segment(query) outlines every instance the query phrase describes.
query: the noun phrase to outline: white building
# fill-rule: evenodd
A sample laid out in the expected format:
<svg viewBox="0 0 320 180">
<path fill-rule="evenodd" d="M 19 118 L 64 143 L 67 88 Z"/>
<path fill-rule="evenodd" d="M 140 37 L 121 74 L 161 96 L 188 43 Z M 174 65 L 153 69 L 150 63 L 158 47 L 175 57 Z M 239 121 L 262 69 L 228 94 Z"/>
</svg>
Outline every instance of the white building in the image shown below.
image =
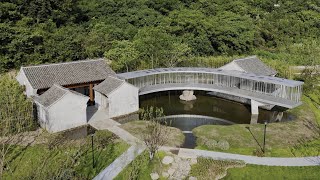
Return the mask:
<svg viewBox="0 0 320 180">
<path fill-rule="evenodd" d="M 58 85 L 54 85 L 40 96 L 34 96 L 34 100 L 37 106 L 38 118 L 41 127 L 45 129 L 50 132 L 57 132 L 62 131 L 80 126 L 86 125 L 87 123 L 86 110 L 89 97 L 63 87 Z"/>
<path fill-rule="evenodd" d="M 228 70 L 234 70 L 243 72 L 248 73 L 252 73 L 257 75 L 270 76 L 274 76 L 278 73 L 275 70 L 269 67 L 260 60 L 255 56 L 251 56 L 245 58 L 233 60 L 233 61 L 219 68 L 219 69 Z"/>
<path fill-rule="evenodd" d="M 138 88 L 128 83 L 123 80 L 110 76 L 101 83 L 93 88 L 95 91 L 95 102 L 98 109 L 103 109 L 107 111 L 110 118 L 124 115 L 132 113 L 138 111 L 139 107 Z"/>
<path fill-rule="evenodd" d="M 87 117 L 87 105 L 92 105 L 96 103 L 100 110 L 107 110 L 101 112 L 107 112 L 106 117 L 114 117 L 121 116 L 138 111 L 139 107 L 138 88 L 116 77 L 116 73 L 107 65 L 105 59 L 94 59 L 92 60 L 86 60 L 71 62 L 22 67 L 17 77 L 17 81 L 26 88 L 26 95 L 33 98 L 37 106 L 38 115 L 38 119 L 41 126 L 51 132 L 57 132 L 73 128 L 87 124 L 92 115 Z M 91 106 L 89 109 L 93 109 Z M 90 112 L 95 113 L 94 111 Z"/>
</svg>

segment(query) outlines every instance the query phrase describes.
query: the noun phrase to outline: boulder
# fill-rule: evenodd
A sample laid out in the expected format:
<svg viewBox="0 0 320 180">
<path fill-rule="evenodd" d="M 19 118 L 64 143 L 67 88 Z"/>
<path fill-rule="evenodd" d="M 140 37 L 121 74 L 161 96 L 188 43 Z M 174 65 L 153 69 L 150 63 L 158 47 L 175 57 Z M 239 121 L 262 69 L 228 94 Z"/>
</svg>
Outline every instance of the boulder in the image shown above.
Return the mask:
<svg viewBox="0 0 320 180">
<path fill-rule="evenodd" d="M 151 173 L 150 175 L 152 180 L 156 180 L 160 178 L 159 177 L 158 173 Z"/>
<path fill-rule="evenodd" d="M 182 95 L 179 96 L 180 100 L 189 101 L 195 100 L 196 98 L 196 96 L 192 94 L 195 93 L 191 90 L 184 90 L 182 94 Z"/>
<path fill-rule="evenodd" d="M 168 170 L 168 174 L 171 176 L 175 173 L 176 169 L 171 168 Z"/>
<path fill-rule="evenodd" d="M 220 140 L 220 142 L 219 140 L 217 144 L 218 148 L 219 148 L 223 150 L 228 150 L 230 146 L 228 142 L 229 141 L 224 140 Z"/>
<path fill-rule="evenodd" d="M 174 159 L 170 156 L 165 156 L 162 161 L 163 164 L 167 165 L 172 163 Z"/>
</svg>

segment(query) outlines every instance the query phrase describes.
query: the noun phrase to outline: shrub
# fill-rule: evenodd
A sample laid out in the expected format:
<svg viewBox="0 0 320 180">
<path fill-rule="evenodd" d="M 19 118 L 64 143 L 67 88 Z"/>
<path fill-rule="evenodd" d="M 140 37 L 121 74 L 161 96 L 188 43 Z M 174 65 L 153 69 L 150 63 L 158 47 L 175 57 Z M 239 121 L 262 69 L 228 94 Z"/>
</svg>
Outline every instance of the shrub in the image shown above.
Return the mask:
<svg viewBox="0 0 320 180">
<path fill-rule="evenodd" d="M 217 147 L 220 149 L 224 150 L 228 150 L 230 147 L 229 143 L 225 140 L 221 140 L 217 143 Z"/>
</svg>

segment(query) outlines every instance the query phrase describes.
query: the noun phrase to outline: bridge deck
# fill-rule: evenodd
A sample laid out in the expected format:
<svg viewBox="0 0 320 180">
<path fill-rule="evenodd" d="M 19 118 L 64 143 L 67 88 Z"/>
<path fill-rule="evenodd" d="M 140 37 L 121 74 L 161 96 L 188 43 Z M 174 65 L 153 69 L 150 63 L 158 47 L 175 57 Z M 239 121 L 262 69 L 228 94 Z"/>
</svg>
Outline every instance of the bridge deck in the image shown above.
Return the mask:
<svg viewBox="0 0 320 180">
<path fill-rule="evenodd" d="M 228 94 L 258 101 L 263 103 L 275 105 L 288 108 L 290 109 L 298 106 L 302 104 L 301 102 L 296 102 L 286 99 L 276 97 L 268 95 L 250 91 L 244 90 L 228 87 L 224 87 L 212 84 L 203 84 L 183 83 L 173 83 L 169 84 L 163 84 L 151 85 L 140 88 L 139 95 L 149 94 L 150 93 L 162 91 L 173 90 L 201 90 L 218 92 L 226 94 Z"/>
</svg>

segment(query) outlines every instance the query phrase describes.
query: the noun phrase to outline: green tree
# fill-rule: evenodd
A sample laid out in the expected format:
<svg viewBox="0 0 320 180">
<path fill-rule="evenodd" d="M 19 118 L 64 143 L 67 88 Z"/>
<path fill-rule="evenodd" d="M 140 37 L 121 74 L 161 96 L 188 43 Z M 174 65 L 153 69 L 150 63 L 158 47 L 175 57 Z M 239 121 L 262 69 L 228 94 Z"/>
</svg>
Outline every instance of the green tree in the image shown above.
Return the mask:
<svg viewBox="0 0 320 180">
<path fill-rule="evenodd" d="M 128 71 L 134 69 L 138 66 L 136 65 L 139 55 L 139 53 L 135 48 L 132 42 L 124 40 L 125 41 L 115 41 L 112 49 L 111 49 L 105 53 L 105 57 L 110 60 L 112 61 L 112 68 L 116 71 L 122 72 L 124 71 Z"/>
<path fill-rule="evenodd" d="M 8 74 L 0 76 L 0 178 L 7 165 L 7 157 L 13 146 L 20 143 L 23 138 L 23 132 L 30 130 L 35 126 L 33 119 L 33 109 L 32 102 L 26 98 L 23 93 L 23 89 L 14 78 Z"/>
</svg>

